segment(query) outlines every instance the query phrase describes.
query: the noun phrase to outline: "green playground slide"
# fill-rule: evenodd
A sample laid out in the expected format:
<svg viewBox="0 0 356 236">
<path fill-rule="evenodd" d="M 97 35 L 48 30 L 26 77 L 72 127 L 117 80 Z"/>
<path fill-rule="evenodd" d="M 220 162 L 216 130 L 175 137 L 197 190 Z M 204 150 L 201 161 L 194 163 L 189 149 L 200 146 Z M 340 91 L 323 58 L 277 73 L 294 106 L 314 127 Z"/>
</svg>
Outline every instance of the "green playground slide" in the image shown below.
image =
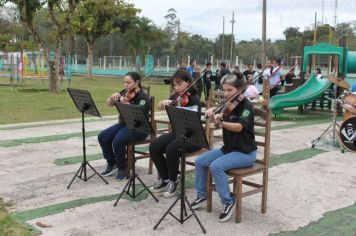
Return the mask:
<svg viewBox="0 0 356 236">
<path fill-rule="evenodd" d="M 277 115 L 281 114 L 284 108 L 290 107 L 294 107 L 308 103 L 314 100 L 324 93 L 323 92 L 329 88 L 331 84 L 331 81 L 325 78 L 323 79 L 317 79 L 315 74 L 312 74 L 310 78 L 300 87 L 295 90 L 288 93 L 273 96 L 270 100 L 269 105 L 271 109 L 273 114 Z"/>
</svg>

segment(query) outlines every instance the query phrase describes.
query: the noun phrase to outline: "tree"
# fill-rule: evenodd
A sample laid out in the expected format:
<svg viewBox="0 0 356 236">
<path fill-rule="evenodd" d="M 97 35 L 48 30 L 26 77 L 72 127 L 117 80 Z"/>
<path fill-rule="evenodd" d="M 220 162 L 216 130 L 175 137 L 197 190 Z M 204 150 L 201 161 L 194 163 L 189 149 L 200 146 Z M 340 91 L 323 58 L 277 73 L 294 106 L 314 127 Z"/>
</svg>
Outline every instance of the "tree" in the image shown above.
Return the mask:
<svg viewBox="0 0 356 236">
<path fill-rule="evenodd" d="M 164 37 L 164 33 L 158 28 L 154 25 L 152 21 L 145 17 L 140 18 L 136 18 L 135 23 L 129 28 L 125 34 L 125 44 L 129 53 L 130 54 L 136 56 L 144 57 L 145 55 L 150 54 L 153 47 L 158 47 L 162 41 Z M 140 69 L 140 65 L 136 65 L 138 70 Z"/>
<path fill-rule="evenodd" d="M 299 27 L 289 27 L 283 31 L 283 33 L 285 36 L 286 40 L 288 40 L 290 38 L 302 37 L 302 32 L 299 31 Z"/>
<path fill-rule="evenodd" d="M 58 88 L 57 81 L 59 73 L 59 65 L 64 38 L 70 31 L 70 24 L 76 7 L 80 0 L 0 0 L 0 4 L 2 3 L 11 2 L 15 5 L 20 16 L 20 20 L 25 24 L 38 46 L 39 50 L 43 52 L 49 68 L 49 92 L 57 92 Z M 49 29 L 51 31 L 50 35 L 43 35 L 39 33 L 39 29 L 34 23 L 34 19 L 39 12 L 48 14 L 50 26 Z"/>
<path fill-rule="evenodd" d="M 192 58 L 196 59 L 198 63 L 205 63 L 206 60 L 210 61 L 209 55 L 213 55 L 214 51 L 213 46 L 213 42 L 212 42 L 208 39 L 196 34 L 193 34 L 189 39 L 188 43 L 186 47 L 188 52 L 191 57 Z"/>
<path fill-rule="evenodd" d="M 88 77 L 92 78 L 93 54 L 93 50 L 94 42 L 100 37 L 108 34 L 112 32 L 121 30 L 125 31 L 139 10 L 134 8 L 132 4 L 128 4 L 121 0 L 83 0 L 78 6 L 75 12 L 75 16 L 72 22 L 75 31 L 79 34 L 83 36 L 87 44 L 88 52 Z"/>
<path fill-rule="evenodd" d="M 214 49 L 216 57 L 221 59 L 224 60 L 228 58 L 229 58 L 230 52 L 230 48 L 231 34 L 219 34 L 215 41 L 214 45 Z M 222 54 L 222 48 L 223 50 L 223 55 Z M 223 56 L 224 54 L 224 58 L 221 57 Z M 223 44 L 224 41 L 224 46 Z"/>
</svg>

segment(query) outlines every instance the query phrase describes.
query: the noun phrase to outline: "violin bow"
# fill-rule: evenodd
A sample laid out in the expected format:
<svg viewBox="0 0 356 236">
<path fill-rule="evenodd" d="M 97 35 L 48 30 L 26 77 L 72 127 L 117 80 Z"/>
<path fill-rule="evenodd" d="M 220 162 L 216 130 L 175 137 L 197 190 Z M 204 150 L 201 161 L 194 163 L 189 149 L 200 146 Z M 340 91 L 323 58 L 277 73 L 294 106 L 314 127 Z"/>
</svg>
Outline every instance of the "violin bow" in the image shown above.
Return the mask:
<svg viewBox="0 0 356 236">
<path fill-rule="evenodd" d="M 214 114 L 220 113 L 218 112 L 217 112 L 220 108 L 220 112 L 224 106 L 229 102 L 234 100 L 235 99 L 252 84 L 256 81 L 261 74 L 263 74 L 263 73 L 267 67 L 266 65 L 265 67 L 261 72 L 257 72 L 258 74 L 254 77 L 253 78 L 249 83 L 245 84 L 245 86 L 237 91 L 233 96 L 228 99 L 226 99 L 214 112 Z M 291 67 L 287 73 L 291 72 L 298 64 L 296 63 Z"/>
<path fill-rule="evenodd" d="M 200 79 L 204 74 L 206 72 L 207 68 L 205 68 L 199 75 L 198 77 L 193 80 L 181 94 L 177 96 L 172 100 L 171 104 L 173 104 L 187 92 L 188 92 L 188 91 L 196 82 L 200 80 Z"/>
</svg>

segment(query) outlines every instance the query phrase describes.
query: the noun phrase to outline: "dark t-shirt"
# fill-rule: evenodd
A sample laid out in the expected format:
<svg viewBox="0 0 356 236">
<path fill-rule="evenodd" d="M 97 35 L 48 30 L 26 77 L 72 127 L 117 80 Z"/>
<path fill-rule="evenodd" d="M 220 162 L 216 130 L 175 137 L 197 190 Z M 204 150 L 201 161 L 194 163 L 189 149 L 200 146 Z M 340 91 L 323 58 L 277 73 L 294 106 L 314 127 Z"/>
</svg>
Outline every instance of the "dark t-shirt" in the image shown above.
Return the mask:
<svg viewBox="0 0 356 236">
<path fill-rule="evenodd" d="M 254 119 L 253 106 L 251 102 L 245 97 L 236 108 L 230 113 L 228 117 L 224 118 L 224 121 L 229 122 L 239 123 L 244 127 L 240 132 L 236 132 L 225 129 L 223 129 L 223 140 L 224 144 L 222 148 L 221 147 L 222 152 L 226 154 L 233 151 L 238 151 L 246 154 L 251 152 L 257 149 L 255 141 L 254 130 Z"/>
<path fill-rule="evenodd" d="M 220 71 L 219 75 L 216 81 L 216 84 L 220 85 L 221 81 L 221 80 L 225 75 L 230 73 L 230 70 L 225 68 L 222 68 Z"/>
<path fill-rule="evenodd" d="M 137 93 L 136 93 L 135 97 L 130 100 L 129 103 L 135 105 L 140 105 L 142 106 L 144 111 L 147 115 L 148 118 L 150 108 L 151 106 L 149 97 L 142 89 Z M 124 123 L 122 118 L 120 116 L 119 118 L 119 123 L 122 124 Z M 121 95 L 125 94 L 126 91 L 125 90 L 120 92 Z"/>
<path fill-rule="evenodd" d="M 213 74 L 211 70 L 206 70 L 204 73 L 203 78 L 204 84 L 210 85 L 211 83 L 211 78 Z"/>
<path fill-rule="evenodd" d="M 295 74 L 287 73 L 285 76 L 285 83 L 288 84 L 289 84 L 293 83 L 293 78 L 296 78 L 296 75 Z"/>
<path fill-rule="evenodd" d="M 253 76 L 255 73 L 255 71 L 252 71 L 252 72 L 248 70 L 245 70 L 243 73 L 244 76 L 246 81 L 248 80 L 248 76 L 251 75 Z"/>
</svg>

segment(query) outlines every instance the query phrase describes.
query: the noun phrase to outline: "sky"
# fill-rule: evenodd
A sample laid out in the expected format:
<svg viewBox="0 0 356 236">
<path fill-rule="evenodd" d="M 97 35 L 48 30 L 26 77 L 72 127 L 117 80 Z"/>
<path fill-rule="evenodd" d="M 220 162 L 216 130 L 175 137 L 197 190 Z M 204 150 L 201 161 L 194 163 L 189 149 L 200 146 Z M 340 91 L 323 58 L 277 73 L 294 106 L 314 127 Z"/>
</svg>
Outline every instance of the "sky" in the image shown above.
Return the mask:
<svg viewBox="0 0 356 236">
<path fill-rule="evenodd" d="M 168 9 L 173 8 L 177 11 L 176 15 L 180 19 L 181 25 L 181 29 L 192 34 L 199 34 L 210 39 L 214 39 L 223 32 L 223 17 L 225 17 L 225 34 L 231 34 L 232 30 L 232 12 L 234 11 L 235 20 L 234 29 L 234 34 L 237 41 L 256 39 L 261 39 L 262 31 L 262 0 L 198 0 L 194 1 L 190 0 L 126 0 L 130 3 L 134 3 L 135 7 L 142 10 L 139 16 L 144 16 L 150 19 L 159 27 L 164 27 L 167 21 L 164 17 L 168 12 Z M 326 24 L 335 25 L 335 14 L 336 16 L 336 23 L 348 22 L 347 23 L 356 21 L 356 0 L 267 0 L 267 39 L 275 40 L 284 38 L 283 31 L 288 27 L 298 27 L 301 31 L 314 26 L 315 18 L 315 11 L 317 14 L 317 22 Z"/>
</svg>

